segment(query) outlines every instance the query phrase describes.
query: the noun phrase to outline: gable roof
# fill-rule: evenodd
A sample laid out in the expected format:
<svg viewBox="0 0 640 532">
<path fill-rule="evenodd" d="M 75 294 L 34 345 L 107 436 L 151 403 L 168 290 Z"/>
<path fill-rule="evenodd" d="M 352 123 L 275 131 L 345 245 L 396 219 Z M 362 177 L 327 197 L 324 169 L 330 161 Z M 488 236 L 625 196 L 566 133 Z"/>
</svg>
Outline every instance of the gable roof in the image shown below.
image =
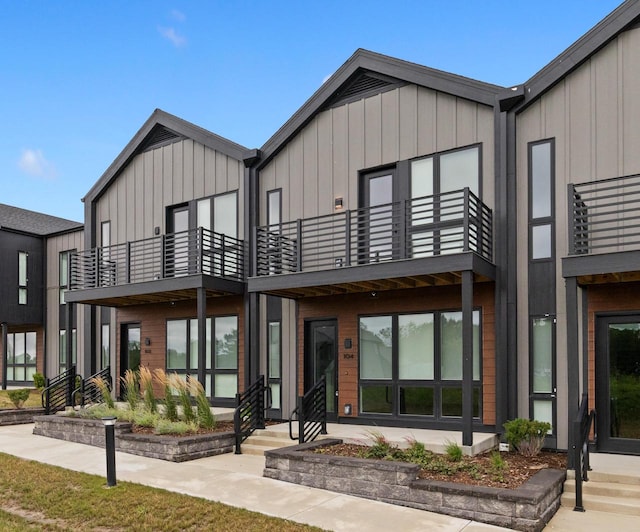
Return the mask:
<svg viewBox="0 0 640 532">
<path fill-rule="evenodd" d="M 83 229 L 83 224 L 69 220 L 37 212 L 16 207 L 4 204 L 0 204 L 0 229 L 8 229 L 40 236 L 47 236 L 59 233 L 75 231 Z"/>
<path fill-rule="evenodd" d="M 374 92 L 397 86 L 403 83 L 411 83 L 494 107 L 496 100 L 496 95 L 505 88 L 499 86 L 479 81 L 405 61 L 359 48 L 302 106 L 262 147 L 263 158 L 260 163 L 260 167 L 264 166 L 277 152 L 319 112 L 337 103 L 345 103 L 352 94 L 366 95 L 368 90 Z"/>
<path fill-rule="evenodd" d="M 518 113 L 580 66 L 624 31 L 640 21 L 640 0 L 627 0 L 606 17 L 527 81 L 523 85 L 504 90 L 500 96 L 502 110 L 510 110 L 513 106 Z M 513 97 L 516 92 L 519 98 Z M 509 101 L 506 105 L 502 103 Z"/>
<path fill-rule="evenodd" d="M 182 119 L 159 109 L 156 109 L 108 168 L 88 192 L 83 201 L 88 203 L 97 199 L 119 174 L 135 155 L 153 148 L 173 142 L 177 139 L 190 138 L 208 147 L 240 161 L 247 148 L 242 146 Z"/>
</svg>

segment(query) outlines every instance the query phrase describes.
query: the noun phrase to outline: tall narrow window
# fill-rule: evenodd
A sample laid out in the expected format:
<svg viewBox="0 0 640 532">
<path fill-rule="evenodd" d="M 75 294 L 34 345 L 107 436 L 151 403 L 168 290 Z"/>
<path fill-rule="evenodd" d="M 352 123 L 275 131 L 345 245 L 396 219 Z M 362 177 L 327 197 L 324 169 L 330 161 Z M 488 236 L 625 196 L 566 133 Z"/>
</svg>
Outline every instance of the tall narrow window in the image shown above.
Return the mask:
<svg viewBox="0 0 640 532">
<path fill-rule="evenodd" d="M 63 371 L 76 364 L 77 358 L 77 338 L 76 329 L 72 329 L 71 350 L 71 361 L 67 361 L 67 338 L 66 329 L 61 329 L 59 332 L 59 359 L 60 371 Z"/>
<path fill-rule="evenodd" d="M 553 241 L 553 168 L 552 164 L 553 146 L 551 140 L 529 145 L 530 183 L 529 189 L 530 193 L 531 247 L 531 260 L 552 259 Z"/>
<path fill-rule="evenodd" d="M 277 274 L 282 272 L 283 254 L 284 241 L 281 234 L 282 196 L 282 189 L 276 189 L 267 192 L 267 223 L 269 227 L 268 240 L 268 250 L 269 270 L 270 274 Z"/>
<path fill-rule="evenodd" d="M 99 252 L 99 286 L 113 286 L 116 282 L 116 265 L 111 260 L 111 230 L 110 221 L 106 221 L 101 223 L 101 238 Z"/>
<path fill-rule="evenodd" d="M 272 226 L 277 225 L 281 223 L 281 213 L 282 191 L 281 189 L 275 189 L 267 192 L 267 225 Z"/>
<path fill-rule="evenodd" d="M 110 365 L 110 324 L 102 324 L 101 329 L 101 368 L 103 369 Z"/>
<path fill-rule="evenodd" d="M 28 253 L 21 251 L 18 254 L 18 304 L 23 305 L 27 305 L 27 285 L 28 279 L 27 275 L 28 269 L 27 270 Z"/>
<path fill-rule="evenodd" d="M 64 251 L 59 254 L 59 304 L 64 305 L 65 303 L 65 293 L 69 288 L 69 272 L 70 256 L 73 250 Z"/>
<path fill-rule="evenodd" d="M 267 326 L 268 330 L 268 385 L 270 386 L 272 395 L 272 409 L 280 409 L 281 405 L 281 325 L 280 321 L 270 321 Z"/>
<path fill-rule="evenodd" d="M 553 410 L 553 398 L 555 394 L 554 369 L 555 360 L 554 353 L 555 319 L 548 317 L 532 318 L 531 334 L 532 354 L 532 374 L 531 379 L 532 401 L 532 415 L 534 419 L 548 422 L 554 427 Z"/>
</svg>

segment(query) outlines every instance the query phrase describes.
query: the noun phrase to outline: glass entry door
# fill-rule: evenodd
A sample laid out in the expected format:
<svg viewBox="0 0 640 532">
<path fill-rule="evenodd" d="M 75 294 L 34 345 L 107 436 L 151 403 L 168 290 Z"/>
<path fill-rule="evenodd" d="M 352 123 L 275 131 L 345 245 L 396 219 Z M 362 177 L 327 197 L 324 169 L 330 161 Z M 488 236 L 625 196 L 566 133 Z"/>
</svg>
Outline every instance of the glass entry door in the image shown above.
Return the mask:
<svg viewBox="0 0 640 532">
<path fill-rule="evenodd" d="M 596 332 L 596 408 L 598 419 L 598 446 L 599 450 L 635 454 L 640 454 L 640 315 L 601 317 L 597 319 Z"/>
<path fill-rule="evenodd" d="M 166 268 L 166 277 L 175 277 L 189 274 L 190 244 L 189 234 L 190 222 L 190 213 L 188 205 L 179 207 L 175 207 L 169 211 L 167 230 L 168 234 L 165 246 L 167 255 Z"/>
<path fill-rule="evenodd" d="M 337 420 L 337 320 L 323 320 L 307 322 L 306 327 L 306 335 L 304 389 L 305 393 L 310 389 L 324 376 L 326 380 L 326 407 L 328 420 L 333 421 Z"/>
<path fill-rule="evenodd" d="M 366 209 L 360 221 L 362 225 L 359 263 L 365 263 L 387 261 L 394 258 L 394 236 L 395 232 L 394 221 L 394 207 L 392 203 L 394 199 L 394 170 L 386 170 L 367 174 L 362 177 L 361 205 Z"/>
<path fill-rule="evenodd" d="M 123 324 L 121 331 L 120 377 L 124 377 L 127 370 L 135 371 L 139 370 L 141 358 L 141 332 L 139 324 Z M 121 378 L 120 396 L 124 399 L 125 393 L 125 386 Z"/>
</svg>

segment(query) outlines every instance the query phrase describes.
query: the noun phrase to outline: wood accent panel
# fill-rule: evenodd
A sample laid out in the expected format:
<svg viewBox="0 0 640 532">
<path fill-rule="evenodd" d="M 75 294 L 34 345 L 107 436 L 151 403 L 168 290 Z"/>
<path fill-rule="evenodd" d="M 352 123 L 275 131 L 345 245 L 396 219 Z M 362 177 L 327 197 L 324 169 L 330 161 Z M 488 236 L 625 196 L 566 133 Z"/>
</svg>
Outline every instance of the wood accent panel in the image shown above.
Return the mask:
<svg viewBox="0 0 640 532">
<path fill-rule="evenodd" d="M 381 292 L 374 298 L 369 294 L 356 294 L 302 299 L 298 301 L 298 371 L 304 371 L 304 328 L 305 320 L 314 319 L 338 319 L 338 374 L 339 398 L 338 411 L 343 413 L 345 404 L 349 403 L 353 405 L 354 416 L 357 416 L 358 394 L 358 315 L 363 314 L 376 314 L 461 309 L 461 291 L 459 286 L 427 288 Z M 487 425 L 495 424 L 496 415 L 495 394 L 496 375 L 495 360 L 495 330 L 494 283 L 483 283 L 474 287 L 474 307 L 481 307 L 482 339 L 482 422 Z M 304 379 L 301 373 L 298 379 L 298 393 L 303 394 Z M 352 348 L 348 350 L 343 347 L 346 338 L 351 338 Z M 344 353 L 353 354 L 353 358 L 344 358 Z"/>
<path fill-rule="evenodd" d="M 595 408 L 595 328 L 596 314 L 601 313 L 630 312 L 640 312 L 640 283 L 622 283 L 618 284 L 600 285 L 589 286 L 587 290 L 588 322 L 588 383 L 589 409 Z"/>
<path fill-rule="evenodd" d="M 148 338 L 152 341 L 150 346 L 141 345 L 141 364 L 147 367 L 152 371 L 157 368 L 166 369 L 166 323 L 167 319 L 192 318 L 197 318 L 196 300 L 187 302 L 178 302 L 173 305 L 168 304 L 131 306 L 118 309 L 116 315 L 116 375 L 120 375 L 121 325 L 129 323 L 140 323 L 141 331 L 141 343 L 144 344 L 144 339 Z M 221 316 L 234 314 L 238 316 L 238 390 L 243 391 L 244 375 L 244 308 L 242 296 L 241 297 L 223 298 L 207 299 L 207 316 Z M 158 387 L 155 392 L 161 396 L 163 391 Z M 117 388 L 119 394 L 119 382 Z"/>
</svg>

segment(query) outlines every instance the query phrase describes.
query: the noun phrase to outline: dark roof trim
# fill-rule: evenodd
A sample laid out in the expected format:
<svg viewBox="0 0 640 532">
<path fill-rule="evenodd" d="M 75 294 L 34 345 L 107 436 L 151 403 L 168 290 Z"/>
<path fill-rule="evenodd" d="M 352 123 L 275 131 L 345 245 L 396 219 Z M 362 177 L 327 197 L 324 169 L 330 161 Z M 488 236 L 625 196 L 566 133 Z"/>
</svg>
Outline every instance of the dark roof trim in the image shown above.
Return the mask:
<svg viewBox="0 0 640 532">
<path fill-rule="evenodd" d="M 146 146 L 149 135 L 156 126 L 160 125 L 180 135 L 194 140 L 208 147 L 240 161 L 247 149 L 242 146 L 193 124 L 159 109 L 156 109 L 128 144 L 94 185 L 82 200 L 86 202 L 91 202 L 99 198 L 106 189 L 135 155 L 143 151 Z"/>
<path fill-rule="evenodd" d="M 520 112 L 547 91 L 605 46 L 622 32 L 637 23 L 640 16 L 640 3 L 636 0 L 627 0 L 546 66 L 537 73 L 524 84 L 524 98 L 514 110 Z"/>
<path fill-rule="evenodd" d="M 264 158 L 260 164 L 261 168 L 334 97 L 358 70 L 375 72 L 402 81 L 422 86 L 493 107 L 496 103 L 496 96 L 502 87 L 419 65 L 362 49 L 358 49 L 303 105 L 261 148 Z"/>
</svg>

